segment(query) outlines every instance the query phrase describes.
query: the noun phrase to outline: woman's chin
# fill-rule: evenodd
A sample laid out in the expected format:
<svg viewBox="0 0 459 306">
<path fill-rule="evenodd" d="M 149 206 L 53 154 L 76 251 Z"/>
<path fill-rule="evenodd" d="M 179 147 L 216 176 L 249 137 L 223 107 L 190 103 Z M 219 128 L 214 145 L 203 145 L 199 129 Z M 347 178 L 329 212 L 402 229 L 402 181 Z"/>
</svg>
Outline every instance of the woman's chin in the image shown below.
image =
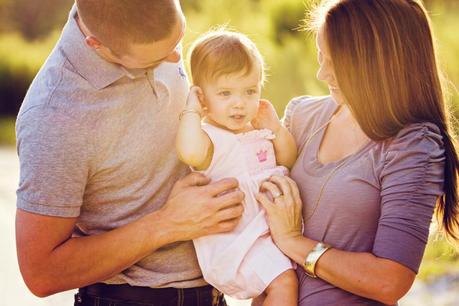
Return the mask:
<svg viewBox="0 0 459 306">
<path fill-rule="evenodd" d="M 344 100 L 340 93 L 338 93 L 338 92 L 334 90 L 330 90 L 330 94 L 333 99 L 334 99 L 337 104 L 343 104 Z"/>
</svg>

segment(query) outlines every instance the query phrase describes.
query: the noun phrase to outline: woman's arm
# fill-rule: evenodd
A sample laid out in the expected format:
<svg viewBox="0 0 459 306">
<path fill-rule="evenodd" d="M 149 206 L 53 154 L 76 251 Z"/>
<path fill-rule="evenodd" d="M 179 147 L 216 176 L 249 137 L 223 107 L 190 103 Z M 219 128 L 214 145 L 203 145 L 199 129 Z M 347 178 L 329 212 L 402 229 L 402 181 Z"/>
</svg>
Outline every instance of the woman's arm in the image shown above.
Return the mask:
<svg viewBox="0 0 459 306">
<path fill-rule="evenodd" d="M 321 256 L 316 265 L 315 272 L 317 276 L 335 286 L 352 293 L 390 305 L 394 304 L 410 289 L 416 274 L 408 268 L 394 261 L 377 257 L 370 253 L 344 251 L 332 248 Z M 318 242 L 303 236 L 301 232 L 301 209 L 302 205 L 298 190 L 294 181 L 287 177 L 273 177 L 270 181 L 262 184 L 263 189 L 275 194 L 281 191 L 283 195 L 271 202 L 267 196 L 263 194 L 256 195 L 258 200 L 266 209 L 269 225 L 273 239 L 280 249 L 290 258 L 302 266 L 306 257 Z"/>
<path fill-rule="evenodd" d="M 297 148 L 293 137 L 287 129 L 281 125 L 280 121 L 272 104 L 267 100 L 262 99 L 260 102 L 258 112 L 256 118 L 252 122 L 253 127 L 257 129 L 268 128 L 275 134 L 275 138 L 273 141 L 277 164 L 284 166 L 290 169 L 293 165 L 297 156 Z"/>
<path fill-rule="evenodd" d="M 193 167 L 198 170 L 205 170 L 209 165 L 211 161 L 213 153 L 213 145 L 207 134 L 201 127 L 201 107 L 199 97 L 202 93 L 200 88 L 194 85 L 190 90 L 185 110 L 181 112 L 179 126 L 176 141 L 176 148 L 179 159 L 188 165 Z"/>
<path fill-rule="evenodd" d="M 337 287 L 357 295 L 376 300 L 388 305 L 393 305 L 408 292 L 415 278 L 415 273 L 411 270 L 400 264 L 394 261 L 377 257 L 370 253 L 360 252 L 351 252 L 339 250 L 335 248 L 331 248 L 320 257 L 316 265 L 315 272 L 318 277 Z M 302 236 L 279 242 L 279 247 L 286 255 L 302 266 L 307 255 L 314 247 L 319 242 Z"/>
</svg>

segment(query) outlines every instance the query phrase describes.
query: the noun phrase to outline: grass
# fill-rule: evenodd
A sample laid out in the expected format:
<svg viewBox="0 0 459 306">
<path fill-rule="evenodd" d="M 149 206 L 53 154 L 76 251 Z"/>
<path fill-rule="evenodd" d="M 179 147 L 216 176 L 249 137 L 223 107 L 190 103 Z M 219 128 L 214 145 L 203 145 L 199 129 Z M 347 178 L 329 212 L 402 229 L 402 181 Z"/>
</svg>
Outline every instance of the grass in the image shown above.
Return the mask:
<svg viewBox="0 0 459 306">
<path fill-rule="evenodd" d="M 46 59 L 58 38 L 59 32 L 56 31 L 47 36 L 45 39 L 31 42 L 26 41 L 19 33 L 5 33 L 0 36 L 0 67 L 4 67 L 3 70 L 7 68 L 12 71 L 25 71 L 33 77 Z"/>
<path fill-rule="evenodd" d="M 0 146 L 14 146 L 15 144 L 15 118 L 13 117 L 0 117 Z"/>
<path fill-rule="evenodd" d="M 420 269 L 418 274 L 418 278 L 428 282 L 442 275 L 454 273 L 459 273 L 459 254 L 456 249 L 438 234 L 434 232 L 434 233 L 430 235 L 429 239 Z"/>
</svg>

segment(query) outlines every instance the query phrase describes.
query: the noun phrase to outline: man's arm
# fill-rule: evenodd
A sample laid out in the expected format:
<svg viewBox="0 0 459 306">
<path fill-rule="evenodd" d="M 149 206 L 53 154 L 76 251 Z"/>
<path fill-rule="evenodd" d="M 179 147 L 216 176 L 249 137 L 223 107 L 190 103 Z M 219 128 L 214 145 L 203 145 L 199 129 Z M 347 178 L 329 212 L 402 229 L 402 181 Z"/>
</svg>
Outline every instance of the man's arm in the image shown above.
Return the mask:
<svg viewBox="0 0 459 306">
<path fill-rule="evenodd" d="M 218 197 L 219 193 L 237 188 L 237 180 L 227 179 L 208 185 L 209 180 L 200 174 L 192 173 L 176 183 L 166 203 L 160 210 L 151 213 L 129 224 L 102 234 L 84 237 L 71 237 L 77 219 L 45 216 L 31 213 L 18 209 L 16 216 L 16 238 L 19 266 L 26 284 L 34 294 L 41 297 L 104 280 L 120 272 L 159 248 L 172 242 L 189 240 L 205 235 L 228 231 L 236 227 L 243 210 L 241 203 L 244 196 L 241 191 L 235 190 Z"/>
</svg>

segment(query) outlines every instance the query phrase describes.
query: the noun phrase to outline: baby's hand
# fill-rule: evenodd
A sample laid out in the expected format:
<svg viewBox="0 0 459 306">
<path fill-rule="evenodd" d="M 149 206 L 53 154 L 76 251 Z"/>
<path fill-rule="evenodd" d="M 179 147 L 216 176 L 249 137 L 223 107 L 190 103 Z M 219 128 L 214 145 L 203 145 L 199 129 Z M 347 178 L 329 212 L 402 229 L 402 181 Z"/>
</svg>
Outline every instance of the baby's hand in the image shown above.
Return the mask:
<svg viewBox="0 0 459 306">
<path fill-rule="evenodd" d="M 202 104 L 203 93 L 200 87 L 196 86 L 192 86 L 189 93 L 186 104 L 186 109 L 198 111 L 202 116 L 203 109 Z"/>
<path fill-rule="evenodd" d="M 271 130 L 273 133 L 277 133 L 281 127 L 281 123 L 273 106 L 269 100 L 261 99 L 259 105 L 258 112 L 255 118 L 251 121 L 252 125 L 256 129 L 263 129 L 263 128 Z"/>
</svg>

